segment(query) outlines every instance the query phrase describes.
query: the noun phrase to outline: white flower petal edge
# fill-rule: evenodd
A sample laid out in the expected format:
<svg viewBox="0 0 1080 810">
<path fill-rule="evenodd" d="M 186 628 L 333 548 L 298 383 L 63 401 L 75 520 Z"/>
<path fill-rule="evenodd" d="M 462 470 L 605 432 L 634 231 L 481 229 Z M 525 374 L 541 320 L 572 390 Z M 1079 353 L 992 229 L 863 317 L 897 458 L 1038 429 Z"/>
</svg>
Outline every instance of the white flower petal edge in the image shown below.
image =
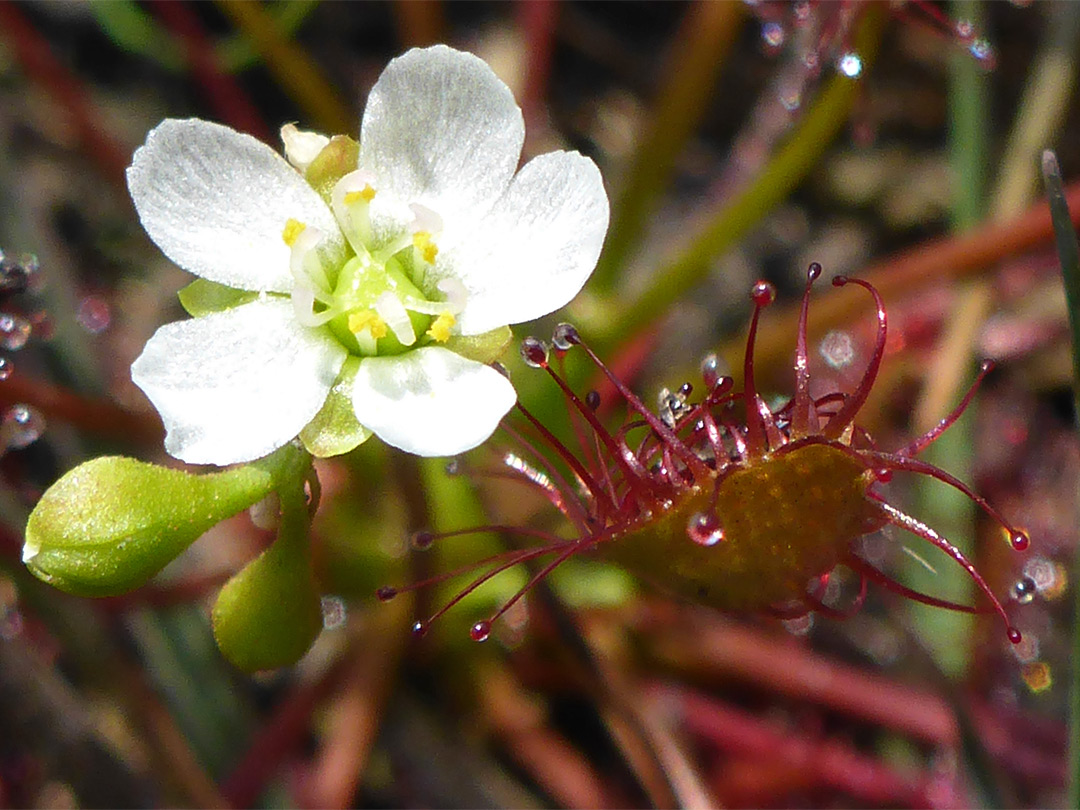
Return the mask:
<svg viewBox="0 0 1080 810">
<path fill-rule="evenodd" d="M 359 167 L 376 175 L 376 188 L 408 203 L 419 203 L 438 212 L 450 230 L 457 219 L 473 223 L 501 197 L 517 168 L 524 139 L 524 120 L 509 88 L 497 78 L 487 63 L 473 55 L 439 45 L 424 49 L 413 49 L 389 63 L 369 94 L 362 121 Z"/>
<path fill-rule="evenodd" d="M 552 152 L 534 158 L 515 176 L 507 192 L 468 234 L 447 234 L 445 257 L 436 262 L 436 275 L 455 276 L 462 280 L 468 293 L 468 305 L 458 320 L 462 334 L 478 334 L 500 326 L 534 320 L 564 306 L 579 292 L 593 270 L 603 244 L 609 220 L 609 206 L 600 172 L 592 160 L 575 152 Z"/>
<path fill-rule="evenodd" d="M 423 456 L 450 456 L 472 449 L 486 440 L 516 401 L 516 393 L 509 381 L 498 371 L 439 347 L 425 347 L 398 356 L 366 358 L 361 362 L 353 393 L 353 404 L 358 420 L 387 443 L 407 452 Z"/>
<path fill-rule="evenodd" d="M 346 357 L 346 351 L 327 332 L 301 327 L 295 320 L 289 300 L 271 299 L 252 302 L 226 311 L 164 325 L 156 332 L 132 366 L 132 380 L 145 392 L 160 413 L 167 430 L 165 448 L 173 456 L 189 463 L 224 465 L 258 459 L 293 439 L 320 409 Z"/>
<path fill-rule="evenodd" d="M 150 132 L 144 145 L 137 149 L 127 173 L 128 187 L 144 228 L 161 250 L 180 267 L 206 279 L 244 290 L 287 292 L 293 287 L 289 264 L 290 250 L 281 237 L 290 216 L 322 231 L 331 239 L 330 249 L 342 253 L 345 247 L 332 212 L 301 174 L 271 148 L 252 137 L 215 123 L 194 119 L 183 120 L 167 119 Z"/>
</svg>

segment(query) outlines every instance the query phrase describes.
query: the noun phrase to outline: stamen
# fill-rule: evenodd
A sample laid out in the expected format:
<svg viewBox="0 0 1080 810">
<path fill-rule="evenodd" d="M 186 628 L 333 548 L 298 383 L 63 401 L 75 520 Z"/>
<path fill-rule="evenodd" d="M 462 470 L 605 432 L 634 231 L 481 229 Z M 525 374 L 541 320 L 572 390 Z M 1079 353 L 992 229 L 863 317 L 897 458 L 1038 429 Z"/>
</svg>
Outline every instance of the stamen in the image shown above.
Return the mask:
<svg viewBox="0 0 1080 810">
<path fill-rule="evenodd" d="M 288 247 L 293 247 L 298 237 L 307 227 L 305 224 L 293 218 L 289 218 L 286 223 L 282 235 L 283 240 Z"/>
<path fill-rule="evenodd" d="M 438 252 L 438 248 L 432 239 L 432 235 L 426 231 L 416 231 L 412 237 L 412 242 L 420 257 L 428 264 L 434 264 Z"/>
<path fill-rule="evenodd" d="M 438 342 L 443 343 L 447 342 L 451 335 L 451 328 L 455 325 L 456 321 L 455 317 L 448 312 L 443 312 L 433 321 L 426 334 Z"/>
<path fill-rule="evenodd" d="M 378 339 L 386 336 L 388 332 L 386 323 L 374 312 L 369 309 L 351 313 L 348 317 L 348 328 L 354 335 L 358 335 L 365 330 L 368 330 L 373 338 Z"/>
<path fill-rule="evenodd" d="M 365 184 L 362 190 L 354 191 L 349 191 L 344 194 L 343 200 L 348 206 L 359 202 L 370 202 L 374 199 L 376 192 L 374 188 L 369 184 Z"/>
</svg>

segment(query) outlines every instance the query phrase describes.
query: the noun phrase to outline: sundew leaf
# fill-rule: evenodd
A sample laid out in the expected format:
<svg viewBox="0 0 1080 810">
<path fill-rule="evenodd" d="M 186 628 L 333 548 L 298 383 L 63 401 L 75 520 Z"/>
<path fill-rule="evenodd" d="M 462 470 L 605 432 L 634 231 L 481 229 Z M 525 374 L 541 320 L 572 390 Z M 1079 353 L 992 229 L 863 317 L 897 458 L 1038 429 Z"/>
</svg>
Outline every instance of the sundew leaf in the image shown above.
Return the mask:
<svg viewBox="0 0 1080 810">
<path fill-rule="evenodd" d="M 142 585 L 212 526 L 259 501 L 274 489 L 274 477 L 269 469 L 254 463 L 222 472 L 199 475 L 157 466 L 125 457 L 102 457 L 85 463 L 68 472 L 47 491 L 35 507 L 27 522 L 23 561 L 35 576 L 64 591 L 81 596 L 119 595 Z"/>
</svg>

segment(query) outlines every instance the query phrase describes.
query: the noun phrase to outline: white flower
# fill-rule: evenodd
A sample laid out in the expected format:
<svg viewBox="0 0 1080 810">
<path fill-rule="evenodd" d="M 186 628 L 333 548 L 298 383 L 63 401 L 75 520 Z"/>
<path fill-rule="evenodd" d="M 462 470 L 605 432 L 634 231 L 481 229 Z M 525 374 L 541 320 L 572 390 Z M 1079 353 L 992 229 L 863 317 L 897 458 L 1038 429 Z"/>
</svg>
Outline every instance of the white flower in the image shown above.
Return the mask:
<svg viewBox="0 0 1080 810">
<path fill-rule="evenodd" d="M 455 352 L 475 336 L 550 313 L 577 295 L 594 266 L 608 225 L 608 203 L 594 162 L 572 151 L 539 155 L 516 172 L 524 135 L 522 116 L 509 90 L 479 58 L 442 46 L 409 51 L 389 64 L 372 90 L 363 117 L 357 163 L 329 176 L 334 183 L 320 189 L 313 176 L 321 151 L 339 144 L 288 125 L 281 131 L 290 162 L 250 136 L 201 120 L 166 120 L 151 132 L 128 170 L 128 184 L 143 226 L 167 257 L 204 280 L 202 291 L 218 302 L 193 318 L 159 328 L 132 367 L 132 378 L 158 408 L 167 429 L 166 450 L 183 461 L 221 465 L 260 458 L 299 435 L 318 448 L 320 425 L 356 419 L 350 441 L 322 454 L 345 451 L 373 432 L 391 445 L 419 455 L 453 455 L 485 441 L 516 400 L 512 385 L 497 370 Z"/>
</svg>

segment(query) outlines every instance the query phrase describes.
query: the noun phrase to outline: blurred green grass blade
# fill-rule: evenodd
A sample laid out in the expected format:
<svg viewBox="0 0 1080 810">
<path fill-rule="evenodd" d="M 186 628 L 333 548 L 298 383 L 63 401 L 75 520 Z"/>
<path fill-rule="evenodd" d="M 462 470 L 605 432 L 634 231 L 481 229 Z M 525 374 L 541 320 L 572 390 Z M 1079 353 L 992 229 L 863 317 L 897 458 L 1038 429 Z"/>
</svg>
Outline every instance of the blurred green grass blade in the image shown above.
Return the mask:
<svg viewBox="0 0 1080 810">
<path fill-rule="evenodd" d="M 615 308 L 602 307 L 605 314 L 619 312 L 618 317 L 600 317 L 586 323 L 585 331 L 598 336 L 601 351 L 621 345 L 661 317 L 707 273 L 713 260 L 736 244 L 797 186 L 817 163 L 844 125 L 876 53 L 886 15 L 883 7 L 871 3 L 865 10 L 855 35 L 854 48 L 864 63 L 862 78 L 854 80 L 838 73 L 832 77 L 774 156 L 745 190 L 713 216 L 675 259 L 652 274 L 648 288 L 628 306 Z"/>
<path fill-rule="evenodd" d="M 590 282 L 592 289 L 603 296 L 618 286 L 620 273 L 646 228 L 646 219 L 656 199 L 667 187 L 678 155 L 701 122 L 727 54 L 745 16 L 741 5 L 734 3 L 700 3 L 689 6 L 670 52 L 665 77 L 657 92 L 649 122 L 626 171 L 623 189 L 613 210 L 607 242 Z"/>
<path fill-rule="evenodd" d="M 951 222 L 954 233 L 970 230 L 982 221 L 986 207 L 988 108 L 988 87 L 985 71 L 968 53 L 957 49 L 949 61 L 948 104 L 949 164 L 956 187 L 951 200 Z M 956 289 L 931 370 L 925 381 L 927 395 L 949 368 L 954 370 L 950 376 L 967 378 L 957 389 L 965 389 L 973 371 L 972 334 L 986 304 L 978 301 L 982 294 L 977 280 Z M 952 679 L 963 679 L 972 661 L 974 616 L 913 603 L 907 608 L 938 667 Z M 919 480 L 915 488 L 918 518 L 925 520 L 970 558 L 974 557 L 975 506 L 961 493 L 932 480 Z M 964 480 L 971 480 L 974 433 L 972 414 L 966 414 L 924 453 L 923 459 Z M 969 605 L 975 600 L 975 585 L 960 566 L 941 563 L 932 572 L 918 564 L 905 565 L 905 573 L 915 589 Z M 980 31 L 982 5 L 976 0 L 962 0 L 951 5 L 953 20 L 966 20 Z M 943 415 L 922 413 L 916 412 L 917 433 Z"/>
<path fill-rule="evenodd" d="M 156 18 L 133 0 L 90 0 L 88 7 L 101 29 L 119 48 L 157 63 L 171 72 L 183 72 L 188 65 L 179 42 L 157 22 Z M 235 73 L 256 63 L 261 58 L 247 36 L 236 35 L 219 41 L 215 47 L 221 69 L 228 73 Z M 265 6 L 265 11 L 274 18 L 277 28 L 286 36 L 291 35 L 316 5 L 316 0 L 294 0 L 290 2 L 271 3 Z"/>
<path fill-rule="evenodd" d="M 1080 249 L 1064 193 L 1060 169 L 1055 154 L 1048 150 L 1043 153 L 1042 165 L 1065 290 L 1073 350 L 1074 402 L 1076 413 L 1080 417 Z M 1069 791 L 1067 807 L 1080 807 L 1080 590 L 1075 583 L 1080 582 L 1080 551 L 1072 571 L 1074 609 L 1069 701 L 1070 711 L 1069 719 L 1068 778 Z"/>
</svg>

